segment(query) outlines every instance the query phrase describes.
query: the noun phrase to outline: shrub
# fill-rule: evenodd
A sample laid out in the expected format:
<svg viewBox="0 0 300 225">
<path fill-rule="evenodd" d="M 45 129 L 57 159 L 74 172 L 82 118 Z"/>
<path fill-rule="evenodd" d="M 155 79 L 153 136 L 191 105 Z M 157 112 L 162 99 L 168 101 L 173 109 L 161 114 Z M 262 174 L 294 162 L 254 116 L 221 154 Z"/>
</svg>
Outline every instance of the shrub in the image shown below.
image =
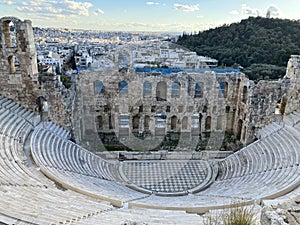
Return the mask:
<svg viewBox="0 0 300 225">
<path fill-rule="evenodd" d="M 70 88 L 72 84 L 71 77 L 67 75 L 61 75 L 60 80 L 61 78 L 61 81 L 65 87 L 65 88 L 69 89 Z"/>
</svg>

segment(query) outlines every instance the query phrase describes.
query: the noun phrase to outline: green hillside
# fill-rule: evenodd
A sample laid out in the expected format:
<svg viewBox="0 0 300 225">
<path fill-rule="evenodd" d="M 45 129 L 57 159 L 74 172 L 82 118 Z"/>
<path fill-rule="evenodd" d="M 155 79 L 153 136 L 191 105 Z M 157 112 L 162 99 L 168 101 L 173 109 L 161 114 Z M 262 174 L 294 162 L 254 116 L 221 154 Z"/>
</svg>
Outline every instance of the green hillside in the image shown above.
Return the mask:
<svg viewBox="0 0 300 225">
<path fill-rule="evenodd" d="M 284 19 L 280 19 L 256 17 L 250 17 L 244 20 L 239 23 L 235 23 L 204 31 L 197 34 L 184 34 L 180 36 L 177 43 L 191 50 L 196 52 L 200 55 L 209 56 L 218 59 L 220 66 L 227 66 L 240 65 L 245 68 L 244 72 L 248 75 L 250 79 L 261 79 L 268 78 L 272 79 L 280 77 L 284 74 L 286 65 L 288 60 L 292 54 L 300 54 L 300 21 L 296 21 Z"/>
</svg>

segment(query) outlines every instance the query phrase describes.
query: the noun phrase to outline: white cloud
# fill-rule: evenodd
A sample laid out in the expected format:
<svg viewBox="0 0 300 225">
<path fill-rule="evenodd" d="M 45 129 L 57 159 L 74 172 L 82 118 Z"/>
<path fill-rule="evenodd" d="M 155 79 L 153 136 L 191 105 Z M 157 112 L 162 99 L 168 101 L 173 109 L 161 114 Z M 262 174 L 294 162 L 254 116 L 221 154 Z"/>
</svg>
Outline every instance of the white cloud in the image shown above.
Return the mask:
<svg viewBox="0 0 300 225">
<path fill-rule="evenodd" d="M 181 10 L 187 12 L 199 11 L 199 7 L 198 3 L 197 5 L 185 5 L 176 3 L 173 5 L 174 9 L 179 10 Z"/>
<path fill-rule="evenodd" d="M 155 2 L 149 1 L 145 3 L 148 5 L 159 5 L 161 3 L 157 2 Z"/>
<path fill-rule="evenodd" d="M 245 15 L 256 16 L 260 16 L 261 12 L 261 10 L 252 8 L 247 6 L 248 5 L 244 4 L 242 6 L 242 14 Z"/>
<path fill-rule="evenodd" d="M 9 5 L 13 5 L 17 3 L 10 0 L 4 0 L 0 2 L 0 4 Z"/>
<path fill-rule="evenodd" d="M 154 32 L 159 31 L 174 31 L 182 33 L 182 31 L 192 32 L 201 30 L 205 30 L 216 26 L 220 24 L 207 24 L 203 23 L 187 24 L 176 23 L 172 24 L 164 23 L 157 24 L 143 23 L 136 22 L 130 23 L 108 23 L 103 22 L 101 23 L 97 22 L 97 23 L 94 22 L 90 24 L 95 29 L 100 30 L 98 29 L 105 30 L 119 30 L 117 31 L 123 30 L 127 30 L 152 31 Z"/>
<path fill-rule="evenodd" d="M 98 9 L 94 11 L 94 14 L 97 15 L 104 14 L 104 11 L 100 9 Z"/>
<path fill-rule="evenodd" d="M 258 9 L 249 7 L 248 5 L 244 4 L 243 3 L 241 10 L 233 10 L 229 12 L 229 14 L 234 15 L 239 15 L 256 16 L 265 16 L 274 17 L 278 17 L 282 14 L 280 9 L 276 6 L 274 5 L 270 5 L 267 10 Z"/>
<path fill-rule="evenodd" d="M 18 11 L 26 13 L 30 13 L 35 12 L 39 14 L 44 14 L 53 15 L 57 14 L 72 15 L 76 15 L 89 16 L 89 10 L 93 5 L 92 3 L 88 2 L 79 2 L 71 0 L 41 0 L 39 1 L 23 1 L 21 5 L 16 8 Z"/>
<path fill-rule="evenodd" d="M 265 14 L 269 14 L 270 17 L 279 17 L 281 15 L 281 11 L 277 6 L 273 5 L 272 5 L 267 9 L 267 13 Z"/>
<path fill-rule="evenodd" d="M 237 10 L 233 10 L 229 12 L 229 14 L 234 15 L 239 15 L 241 13 Z"/>
<path fill-rule="evenodd" d="M 92 3 L 86 2 L 78 2 L 70 0 L 64 0 L 64 3 L 67 7 L 67 9 L 73 11 L 71 12 L 76 12 L 80 15 L 87 16 L 89 15 L 89 13 L 88 9 L 93 6 Z"/>
</svg>

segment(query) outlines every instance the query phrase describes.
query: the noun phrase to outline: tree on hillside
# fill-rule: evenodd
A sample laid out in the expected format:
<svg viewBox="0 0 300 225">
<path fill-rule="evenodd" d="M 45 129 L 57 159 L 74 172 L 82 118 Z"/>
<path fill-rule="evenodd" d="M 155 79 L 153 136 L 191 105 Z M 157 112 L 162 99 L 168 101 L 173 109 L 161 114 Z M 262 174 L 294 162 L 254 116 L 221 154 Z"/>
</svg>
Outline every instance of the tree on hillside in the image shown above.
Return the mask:
<svg viewBox="0 0 300 225">
<path fill-rule="evenodd" d="M 210 29 L 196 34 L 184 34 L 180 36 L 177 43 L 194 51 L 199 55 L 209 56 L 218 59 L 220 65 L 231 66 L 235 64 L 238 64 L 246 68 L 246 74 L 250 74 L 251 65 L 256 64 L 259 68 L 263 69 L 266 75 L 266 67 L 269 72 L 267 73 L 279 73 L 271 76 L 263 75 L 261 77 L 277 78 L 282 76 L 282 68 L 286 66 L 291 54 L 300 54 L 300 21 L 281 19 L 254 17 L 250 17 L 240 22 L 222 26 L 214 29 Z M 267 66 L 265 65 L 273 65 L 278 67 Z M 262 64 L 261 67 L 257 65 Z"/>
</svg>

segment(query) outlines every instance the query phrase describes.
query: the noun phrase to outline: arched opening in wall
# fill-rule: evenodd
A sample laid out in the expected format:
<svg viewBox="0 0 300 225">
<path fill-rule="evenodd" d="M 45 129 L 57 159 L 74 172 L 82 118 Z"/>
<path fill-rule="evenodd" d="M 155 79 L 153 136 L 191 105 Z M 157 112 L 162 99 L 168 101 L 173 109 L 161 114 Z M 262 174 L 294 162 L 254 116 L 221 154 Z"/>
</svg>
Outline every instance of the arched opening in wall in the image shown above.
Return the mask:
<svg viewBox="0 0 300 225">
<path fill-rule="evenodd" d="M 171 98 L 178 97 L 180 96 L 180 92 L 181 86 L 180 82 L 176 82 L 178 81 L 172 83 L 171 93 L 171 97 L 173 97 Z"/>
<path fill-rule="evenodd" d="M 235 97 L 236 101 L 237 101 L 240 95 L 239 93 L 241 93 L 239 91 L 240 87 L 241 79 L 238 79 L 237 81 L 235 93 Z"/>
<path fill-rule="evenodd" d="M 171 112 L 171 106 L 167 106 L 166 108 L 166 112 Z"/>
<path fill-rule="evenodd" d="M 109 129 L 114 129 L 115 128 L 114 124 L 115 126 L 115 122 L 114 115 L 110 114 L 109 115 L 109 122 L 108 120 L 109 124 Z"/>
<path fill-rule="evenodd" d="M 129 67 L 130 62 L 129 57 L 129 55 L 125 53 L 120 53 L 118 56 L 118 65 L 119 69 L 128 69 Z"/>
<path fill-rule="evenodd" d="M 156 89 L 156 97 L 157 101 L 166 101 L 167 99 L 167 84 L 163 81 L 162 81 L 158 83 Z"/>
<path fill-rule="evenodd" d="M 227 98 L 228 94 L 228 82 L 225 82 L 224 94 L 224 98 Z"/>
<path fill-rule="evenodd" d="M 226 114 L 226 131 L 228 131 L 232 132 L 232 121 L 233 123 L 232 118 L 232 113 L 230 113 L 230 106 L 226 106 L 225 110 Z"/>
<path fill-rule="evenodd" d="M 119 84 L 119 91 L 121 95 L 127 95 L 128 93 L 128 83 L 127 82 L 123 80 L 124 81 L 120 81 Z"/>
<path fill-rule="evenodd" d="M 185 117 L 183 117 L 182 122 L 182 128 L 183 130 L 187 130 L 188 126 L 188 119 L 185 115 Z"/>
<path fill-rule="evenodd" d="M 225 82 L 219 82 L 219 96 L 222 96 L 223 97 L 225 90 Z"/>
<path fill-rule="evenodd" d="M 213 108 L 213 112 L 212 110 L 213 114 L 216 114 L 217 110 L 217 107 L 215 105 Z"/>
<path fill-rule="evenodd" d="M 139 113 L 142 113 L 144 111 L 143 106 L 144 105 L 140 105 L 139 108 Z"/>
<path fill-rule="evenodd" d="M 134 115 L 136 116 L 133 116 L 132 121 L 133 130 L 138 130 L 139 128 L 140 117 L 138 115 Z"/>
<path fill-rule="evenodd" d="M 9 69 L 10 73 L 15 73 L 16 71 L 15 60 L 14 56 L 10 55 L 12 56 L 9 56 L 8 59 Z"/>
<path fill-rule="evenodd" d="M 287 98 L 284 97 L 282 98 L 277 102 L 275 110 L 275 114 L 280 115 L 284 115 L 287 101 Z"/>
<path fill-rule="evenodd" d="M 154 106 L 151 106 L 151 112 L 156 112 L 156 105 L 152 105 Z"/>
<path fill-rule="evenodd" d="M 209 115 L 206 119 L 205 124 L 205 129 L 206 131 L 210 131 L 211 129 L 211 118 Z"/>
<path fill-rule="evenodd" d="M 225 111 L 227 113 L 231 112 L 230 111 L 230 106 L 226 106 Z"/>
<path fill-rule="evenodd" d="M 195 93 L 194 97 L 197 98 L 203 97 L 203 83 L 201 82 L 199 82 L 195 84 Z"/>
<path fill-rule="evenodd" d="M 243 89 L 243 93 L 242 102 L 246 103 L 248 98 L 248 90 L 247 86 L 244 86 Z"/>
<path fill-rule="evenodd" d="M 243 129 L 241 141 L 245 141 L 246 136 L 247 128 L 245 125 Z"/>
<path fill-rule="evenodd" d="M 171 117 L 171 130 L 176 130 L 177 126 L 177 118 L 175 115 Z"/>
<path fill-rule="evenodd" d="M 224 120 L 223 116 L 218 116 L 217 119 L 217 130 L 223 130 L 223 124 Z"/>
<path fill-rule="evenodd" d="M 20 67 L 20 63 L 19 59 L 15 56 L 14 57 L 14 63 L 16 70 Z"/>
<path fill-rule="evenodd" d="M 226 82 L 220 82 L 219 85 L 220 86 L 219 89 L 219 95 L 220 95 L 225 98 L 227 97 L 228 89 L 228 83 Z"/>
<path fill-rule="evenodd" d="M 104 126 L 103 119 L 104 118 L 100 115 L 96 117 L 96 122 L 98 129 L 99 130 L 103 130 Z"/>
<path fill-rule="evenodd" d="M 105 92 L 105 88 L 102 82 L 103 81 L 98 80 L 94 82 L 94 93 L 97 94 L 101 94 Z"/>
<path fill-rule="evenodd" d="M 150 128 L 150 116 L 146 115 L 144 118 L 144 130 L 149 130 Z"/>
<path fill-rule="evenodd" d="M 45 100 L 44 96 L 40 96 L 36 99 L 36 103 L 39 114 L 40 113 L 43 111 L 43 105 Z"/>
<path fill-rule="evenodd" d="M 199 115 L 199 131 L 201 134 L 202 130 L 202 119 L 203 117 L 201 113 Z"/>
<path fill-rule="evenodd" d="M 145 81 L 143 85 L 143 97 L 151 97 L 152 95 L 152 84 L 150 82 L 146 81 Z"/>
<path fill-rule="evenodd" d="M 241 140 L 241 137 L 243 125 L 243 121 L 240 119 L 238 122 L 237 131 L 236 136 L 237 140 Z"/>
<path fill-rule="evenodd" d="M 6 47 L 10 48 L 12 47 L 16 47 L 17 45 L 16 30 L 15 25 L 12 21 L 8 20 L 3 22 L 3 28 L 5 39 L 5 41 Z"/>
<path fill-rule="evenodd" d="M 237 82 L 237 91 L 238 91 L 240 87 L 241 79 L 238 79 Z"/>
</svg>

